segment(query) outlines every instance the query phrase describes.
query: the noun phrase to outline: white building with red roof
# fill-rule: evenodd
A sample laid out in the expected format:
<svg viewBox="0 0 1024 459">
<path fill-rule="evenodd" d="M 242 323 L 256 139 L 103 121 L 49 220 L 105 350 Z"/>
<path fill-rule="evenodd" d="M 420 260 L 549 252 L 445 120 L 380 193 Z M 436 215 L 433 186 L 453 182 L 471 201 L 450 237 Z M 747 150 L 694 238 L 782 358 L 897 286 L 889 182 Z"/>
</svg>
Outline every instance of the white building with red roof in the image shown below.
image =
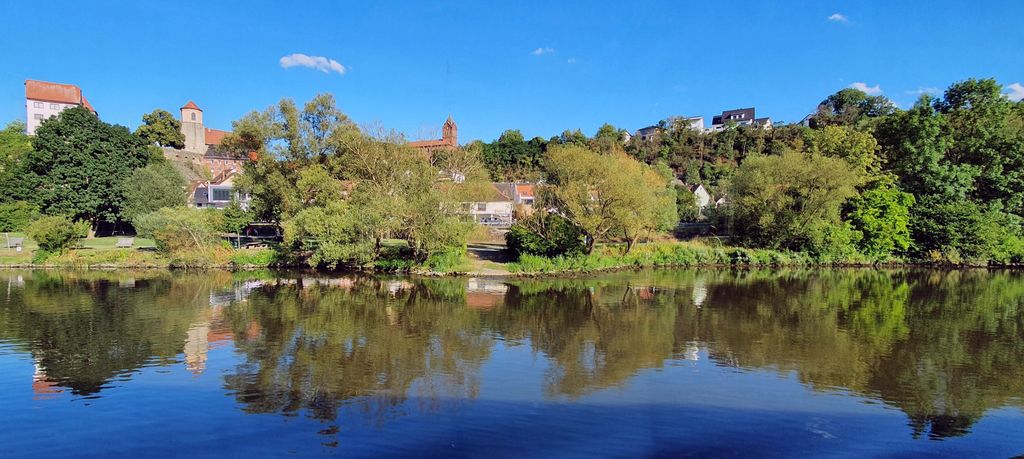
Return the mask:
<svg viewBox="0 0 1024 459">
<path fill-rule="evenodd" d="M 25 85 L 26 113 L 26 132 L 31 136 L 44 120 L 55 116 L 65 109 L 77 106 L 82 106 L 95 114 L 95 110 L 84 96 L 81 89 L 75 85 L 55 83 L 33 80 L 26 80 Z"/>
</svg>

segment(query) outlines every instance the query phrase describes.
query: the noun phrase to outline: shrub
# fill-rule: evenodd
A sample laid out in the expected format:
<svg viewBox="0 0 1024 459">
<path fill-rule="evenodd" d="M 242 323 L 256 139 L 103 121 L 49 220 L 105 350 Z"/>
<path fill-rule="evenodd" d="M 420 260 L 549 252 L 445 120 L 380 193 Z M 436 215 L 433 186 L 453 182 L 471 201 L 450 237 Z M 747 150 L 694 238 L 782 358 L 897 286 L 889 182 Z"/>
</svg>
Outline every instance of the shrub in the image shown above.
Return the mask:
<svg viewBox="0 0 1024 459">
<path fill-rule="evenodd" d="M 585 252 L 582 231 L 562 216 L 543 212 L 538 212 L 521 220 L 512 226 L 506 236 L 506 245 L 517 258 L 525 254 L 552 257 L 579 254 Z"/>
<path fill-rule="evenodd" d="M 13 202 L 0 204 L 0 232 L 12 232 L 24 230 L 31 222 L 39 217 L 40 213 L 38 207 L 28 202 L 22 201 Z"/>
<path fill-rule="evenodd" d="M 74 222 L 66 216 L 44 216 L 34 221 L 27 227 L 26 232 L 39 246 L 37 257 L 40 262 L 50 254 L 62 253 L 78 244 L 81 239 L 86 237 L 90 228 L 89 223 L 82 221 Z"/>
<path fill-rule="evenodd" d="M 209 249 L 218 245 L 220 239 L 208 212 L 203 210 L 182 207 L 163 208 L 136 218 L 133 222 L 139 235 L 145 237 L 150 237 L 155 240 L 158 250 L 162 253 L 176 256 L 194 253 L 204 254 Z"/>
</svg>

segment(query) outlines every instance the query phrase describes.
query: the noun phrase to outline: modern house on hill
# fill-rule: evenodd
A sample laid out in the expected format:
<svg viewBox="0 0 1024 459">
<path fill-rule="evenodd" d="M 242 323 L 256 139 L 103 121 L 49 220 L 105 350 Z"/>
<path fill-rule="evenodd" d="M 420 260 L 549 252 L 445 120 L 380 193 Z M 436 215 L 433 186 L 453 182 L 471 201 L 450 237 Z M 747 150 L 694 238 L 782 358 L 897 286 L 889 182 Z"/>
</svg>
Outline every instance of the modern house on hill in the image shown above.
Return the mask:
<svg viewBox="0 0 1024 459">
<path fill-rule="evenodd" d="M 95 110 L 84 96 L 81 89 L 76 85 L 54 83 L 35 80 L 25 80 L 26 119 L 26 133 L 32 135 L 45 119 L 55 116 L 65 109 L 77 106 L 82 106 L 97 115 Z"/>
<path fill-rule="evenodd" d="M 719 115 L 713 116 L 711 130 L 716 131 L 724 129 L 729 123 L 739 126 L 750 126 L 759 127 L 765 129 L 769 129 L 773 126 L 771 119 L 767 117 L 761 118 L 756 118 L 755 108 L 751 107 L 724 111 Z"/>
</svg>

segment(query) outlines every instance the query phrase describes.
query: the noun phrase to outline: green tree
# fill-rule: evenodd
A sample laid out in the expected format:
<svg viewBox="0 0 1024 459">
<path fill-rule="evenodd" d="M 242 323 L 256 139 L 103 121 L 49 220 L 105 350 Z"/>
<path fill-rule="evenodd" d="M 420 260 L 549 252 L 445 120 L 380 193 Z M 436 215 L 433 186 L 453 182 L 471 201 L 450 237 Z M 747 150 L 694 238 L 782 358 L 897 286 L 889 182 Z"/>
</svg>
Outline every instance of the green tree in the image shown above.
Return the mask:
<svg viewBox="0 0 1024 459">
<path fill-rule="evenodd" d="M 21 173 L 22 161 L 32 149 L 31 137 L 25 133 L 25 124 L 17 120 L 10 123 L 0 131 L 0 202 L 11 200 L 27 200 L 31 195 Z"/>
<path fill-rule="evenodd" d="M 834 125 L 855 126 L 870 118 L 877 118 L 886 116 L 896 111 L 895 105 L 883 96 L 871 96 L 860 90 L 852 88 L 845 88 L 829 96 L 820 103 L 814 119 L 814 126 Z"/>
<path fill-rule="evenodd" d="M 44 121 L 33 136 L 33 149 L 23 159 L 24 172 L 35 202 L 39 204 L 44 213 L 70 215 L 73 219 L 89 221 L 95 229 L 100 223 L 115 223 L 123 218 L 122 211 L 125 201 L 123 184 L 135 169 L 145 166 L 150 156 L 144 141 L 130 133 L 127 128 L 104 123 L 85 108 L 75 107 L 63 111 L 57 117 Z"/>
<path fill-rule="evenodd" d="M 125 218 L 130 220 L 164 207 L 186 206 L 187 202 L 186 189 L 187 184 L 183 176 L 168 161 L 161 161 L 150 164 L 145 167 L 134 170 L 123 185 L 125 202 L 122 214 Z"/>
<path fill-rule="evenodd" d="M 201 209 L 181 207 L 165 207 L 153 212 L 136 217 L 133 222 L 139 235 L 145 237 L 150 237 L 154 239 L 160 252 L 175 257 L 183 257 L 194 258 L 193 254 L 204 256 L 221 241 L 217 231 L 217 222 L 211 216 L 211 212 Z"/>
<path fill-rule="evenodd" d="M 581 254 L 585 248 L 580 230 L 565 218 L 557 214 L 539 210 L 528 216 L 520 219 L 513 225 L 505 236 L 507 246 L 517 258 L 523 254 L 527 254 L 551 257 Z"/>
<path fill-rule="evenodd" d="M 878 127 L 876 135 L 881 148 L 885 169 L 895 174 L 899 179 L 900 188 L 917 196 L 934 195 L 941 196 L 945 199 L 965 199 L 971 191 L 978 170 L 974 166 L 950 162 L 946 155 L 952 141 L 946 129 L 946 120 L 937 113 L 931 105 L 931 99 L 924 95 L 910 110 L 896 113 L 886 118 Z"/>
<path fill-rule="evenodd" d="M 876 140 L 870 133 L 858 131 L 847 126 L 827 125 L 819 129 L 809 130 L 807 133 L 809 152 L 816 154 L 843 159 L 852 166 L 865 178 L 875 177 L 880 171 L 881 159 L 878 153 L 879 148 Z"/>
<path fill-rule="evenodd" d="M 858 244 L 861 253 L 878 258 L 884 258 L 898 252 L 906 252 L 910 247 L 911 241 L 909 228 L 910 220 L 910 209 L 915 201 L 913 196 L 892 185 L 881 185 L 864 191 L 859 195 L 851 199 L 848 204 L 848 211 L 845 218 L 862 236 Z"/>
<path fill-rule="evenodd" d="M 77 245 L 81 239 L 88 235 L 89 225 L 85 222 L 72 220 L 63 216 L 43 216 L 31 223 L 26 229 L 26 234 L 38 244 L 39 250 L 35 257 L 35 261 L 43 261 L 50 253 L 62 253 Z"/>
<path fill-rule="evenodd" d="M 333 269 L 340 265 L 361 265 L 373 260 L 376 256 L 373 235 L 370 222 L 360 210 L 343 201 L 334 201 L 322 206 L 310 207 L 300 211 L 292 218 L 283 223 L 286 244 L 310 253 L 307 261 L 311 267 L 325 267 Z"/>
<path fill-rule="evenodd" d="M 185 139 L 181 127 L 181 123 L 170 113 L 160 108 L 142 116 L 143 124 L 136 129 L 134 134 L 150 145 L 157 145 L 163 147 L 170 147 L 178 149 L 184 148 Z"/>
<path fill-rule="evenodd" d="M 40 213 L 38 207 L 31 203 L 24 201 L 15 201 L 11 202 L 0 203 L 0 232 L 10 232 L 21 231 L 26 227 L 34 220 L 38 218 Z"/>
<path fill-rule="evenodd" d="M 742 242 L 750 246 L 795 250 L 809 250 L 821 253 L 842 250 L 844 247 L 830 247 L 848 242 L 850 236 L 840 217 L 841 207 L 846 200 L 855 196 L 859 178 L 856 171 L 843 160 L 817 155 L 807 155 L 796 152 L 789 152 L 779 156 L 757 156 L 749 158 L 739 167 L 730 185 L 728 193 L 736 234 Z"/>
<path fill-rule="evenodd" d="M 655 170 L 623 154 L 601 155 L 585 147 L 574 145 L 553 147 L 547 154 L 546 165 L 550 186 L 543 187 L 541 197 L 544 206 L 553 206 L 586 236 L 586 251 L 590 253 L 596 241 L 607 239 L 614 233 L 623 237 L 628 252 L 644 233 L 669 227 L 676 223 L 675 198 L 673 191 Z"/>
<path fill-rule="evenodd" d="M 236 198 L 232 198 L 228 206 L 224 208 L 222 217 L 222 224 L 220 228 L 223 232 L 239 234 L 243 229 L 254 221 L 253 213 L 247 209 L 243 208 Z"/>
</svg>

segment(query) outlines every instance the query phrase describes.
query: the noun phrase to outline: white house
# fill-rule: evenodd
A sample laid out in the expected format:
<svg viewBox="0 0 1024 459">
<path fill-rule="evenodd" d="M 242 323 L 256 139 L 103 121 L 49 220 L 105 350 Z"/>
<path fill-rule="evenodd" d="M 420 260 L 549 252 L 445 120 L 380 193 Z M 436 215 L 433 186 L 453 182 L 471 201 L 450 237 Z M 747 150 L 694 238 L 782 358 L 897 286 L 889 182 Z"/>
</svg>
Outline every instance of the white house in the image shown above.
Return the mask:
<svg viewBox="0 0 1024 459">
<path fill-rule="evenodd" d="M 238 174 L 232 170 L 221 174 L 208 181 L 195 183 L 193 191 L 190 194 L 190 204 L 198 208 L 226 208 L 234 197 L 243 208 L 248 208 L 250 199 L 248 195 L 236 190 L 233 184 L 233 178 Z"/>
<path fill-rule="evenodd" d="M 72 107 L 83 106 L 96 115 L 96 112 L 88 101 L 84 97 L 80 88 L 74 85 L 53 83 L 35 80 L 25 80 L 26 133 L 32 135 L 44 120 L 56 116 L 62 111 Z"/>
<path fill-rule="evenodd" d="M 712 203 L 712 197 L 708 191 L 700 184 L 696 185 L 691 185 L 688 187 L 693 194 L 696 200 L 698 209 L 702 211 Z"/>
<path fill-rule="evenodd" d="M 468 207 L 467 211 L 474 221 L 486 226 L 506 227 L 511 225 L 513 220 L 515 185 L 510 183 L 493 183 L 482 189 L 478 196 L 474 196 L 474 202 L 463 203 Z"/>
</svg>

